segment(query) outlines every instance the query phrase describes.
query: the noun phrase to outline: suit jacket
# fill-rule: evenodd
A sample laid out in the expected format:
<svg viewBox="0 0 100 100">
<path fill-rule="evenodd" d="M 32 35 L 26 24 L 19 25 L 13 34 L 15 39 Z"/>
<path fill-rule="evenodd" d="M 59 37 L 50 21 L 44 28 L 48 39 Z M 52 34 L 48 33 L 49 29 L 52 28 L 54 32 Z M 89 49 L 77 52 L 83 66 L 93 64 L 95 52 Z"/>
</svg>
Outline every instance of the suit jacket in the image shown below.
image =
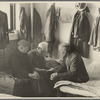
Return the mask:
<svg viewBox="0 0 100 100">
<path fill-rule="evenodd" d="M 10 61 L 9 62 L 11 67 L 13 71 L 13 76 L 19 78 L 20 79 L 29 78 L 28 75 L 28 74 L 32 72 L 32 70 L 28 59 L 28 55 L 26 54 L 24 54 L 19 51 L 18 51 L 14 54 L 12 54 L 11 58 L 10 56 Z"/>
<path fill-rule="evenodd" d="M 58 74 L 58 76 L 61 80 L 64 79 L 69 80 L 75 82 L 79 82 L 79 83 L 83 82 L 87 82 L 89 79 L 89 77 L 86 70 L 82 57 L 78 54 L 78 53 L 74 52 L 72 53 L 67 57 L 64 58 L 64 64 L 63 71 Z"/>
<path fill-rule="evenodd" d="M 1 11 L 0 12 L 0 49 L 5 49 L 7 47 L 7 43 L 9 43 L 8 29 L 8 23 L 7 14 Z"/>
<path fill-rule="evenodd" d="M 34 49 L 28 53 L 30 62 L 31 65 L 33 70 L 34 70 L 34 68 L 47 69 L 46 66 L 44 55 L 43 57 L 42 55 L 38 53 L 37 49 Z"/>
</svg>

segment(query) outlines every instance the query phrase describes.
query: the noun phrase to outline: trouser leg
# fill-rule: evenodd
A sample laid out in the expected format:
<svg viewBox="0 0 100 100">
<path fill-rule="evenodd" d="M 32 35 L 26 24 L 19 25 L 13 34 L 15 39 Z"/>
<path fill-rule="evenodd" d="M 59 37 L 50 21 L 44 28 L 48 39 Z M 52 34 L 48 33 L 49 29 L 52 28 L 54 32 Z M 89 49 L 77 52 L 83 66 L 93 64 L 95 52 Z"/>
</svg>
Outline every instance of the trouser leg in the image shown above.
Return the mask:
<svg viewBox="0 0 100 100">
<path fill-rule="evenodd" d="M 15 96 L 28 97 L 39 97 L 43 96 L 44 97 L 49 96 L 50 92 L 45 82 L 41 77 L 39 80 L 31 79 L 17 79 L 15 83 L 14 94 Z"/>
<path fill-rule="evenodd" d="M 33 97 L 34 95 L 34 90 L 32 86 L 32 81 L 34 80 L 30 79 L 17 79 L 15 80 L 14 93 L 12 93 L 16 96 L 27 97 Z"/>
</svg>

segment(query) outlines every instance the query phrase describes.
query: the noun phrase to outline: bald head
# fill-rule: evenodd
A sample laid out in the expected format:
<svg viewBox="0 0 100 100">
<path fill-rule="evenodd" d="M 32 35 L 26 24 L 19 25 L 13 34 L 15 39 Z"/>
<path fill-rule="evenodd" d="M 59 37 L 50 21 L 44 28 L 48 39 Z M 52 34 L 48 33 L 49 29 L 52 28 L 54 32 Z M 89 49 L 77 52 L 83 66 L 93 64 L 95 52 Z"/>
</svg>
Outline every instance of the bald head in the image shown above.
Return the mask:
<svg viewBox="0 0 100 100">
<path fill-rule="evenodd" d="M 48 43 L 46 42 L 41 42 L 38 44 L 38 48 L 40 48 L 45 51 L 47 51 L 48 45 Z"/>
<path fill-rule="evenodd" d="M 48 50 L 48 43 L 46 42 L 41 42 L 38 44 L 38 48 L 37 48 L 39 53 L 42 53 L 40 54 L 46 55 Z"/>
</svg>

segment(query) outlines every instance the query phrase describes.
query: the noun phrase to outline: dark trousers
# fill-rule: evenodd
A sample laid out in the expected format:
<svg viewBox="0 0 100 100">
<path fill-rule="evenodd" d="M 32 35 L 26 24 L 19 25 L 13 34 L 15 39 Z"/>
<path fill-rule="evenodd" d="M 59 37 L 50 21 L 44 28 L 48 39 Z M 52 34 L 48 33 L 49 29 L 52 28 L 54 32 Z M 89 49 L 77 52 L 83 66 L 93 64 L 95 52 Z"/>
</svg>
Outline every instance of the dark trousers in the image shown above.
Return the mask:
<svg viewBox="0 0 100 100">
<path fill-rule="evenodd" d="M 17 79 L 15 80 L 14 93 L 15 96 L 28 97 L 41 97 L 41 96 L 45 97 L 49 96 L 50 92 L 44 80 L 42 78 L 38 80 L 33 79 L 35 80 L 31 79 Z"/>
<path fill-rule="evenodd" d="M 50 76 L 52 73 L 53 72 L 48 72 L 46 73 L 42 73 L 41 75 L 45 81 L 49 89 L 50 93 L 50 95 L 48 96 L 52 97 L 56 97 L 57 95 L 57 91 L 58 90 L 54 89 L 54 85 L 56 82 L 57 81 L 50 80 Z"/>
</svg>

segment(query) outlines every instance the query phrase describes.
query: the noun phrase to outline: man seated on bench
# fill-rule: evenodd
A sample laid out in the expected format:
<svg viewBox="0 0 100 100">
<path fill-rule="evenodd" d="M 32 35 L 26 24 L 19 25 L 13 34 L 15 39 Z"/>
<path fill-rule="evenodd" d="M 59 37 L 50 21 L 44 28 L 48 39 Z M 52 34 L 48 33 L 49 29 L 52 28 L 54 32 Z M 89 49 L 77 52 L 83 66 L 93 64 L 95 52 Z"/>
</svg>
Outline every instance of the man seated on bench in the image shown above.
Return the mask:
<svg viewBox="0 0 100 100">
<path fill-rule="evenodd" d="M 49 94 L 49 90 L 44 80 L 42 79 L 37 71 L 32 70 L 32 68 L 29 61 L 27 52 L 29 51 L 30 47 L 30 45 L 28 41 L 24 40 L 20 40 L 18 43 L 18 49 L 16 53 L 12 54 L 10 58 L 9 63 L 13 71 L 13 76 L 17 78 L 15 81 L 15 82 L 14 86 L 15 84 L 14 92 L 15 90 L 15 95 L 22 96 L 48 96 Z"/>
<path fill-rule="evenodd" d="M 88 73 L 87 72 L 82 58 L 80 54 L 74 51 L 73 52 L 74 48 L 73 50 L 70 45 L 66 43 L 62 43 L 60 47 L 60 51 L 62 54 L 62 58 L 63 58 L 61 62 L 62 67 L 60 71 L 57 73 L 55 73 L 51 74 L 51 75 L 50 79 L 53 80 L 57 80 L 55 81 L 60 80 L 67 80 L 80 83 L 85 82 L 87 82 L 89 79 Z"/>
<path fill-rule="evenodd" d="M 52 59 L 52 58 L 48 56 L 48 51 L 47 53 L 48 49 L 48 43 L 44 41 L 39 43 L 37 48 L 32 50 L 28 52 L 30 63 L 32 67 L 32 69 L 37 71 L 40 75 L 41 76 L 45 79 L 48 86 L 51 92 L 51 96 L 56 96 L 56 94 L 54 90 L 53 89 L 54 84 L 53 81 L 50 80 L 50 76 L 53 72 L 57 72 L 60 68 L 60 63 L 59 63 L 54 59 Z"/>
</svg>

